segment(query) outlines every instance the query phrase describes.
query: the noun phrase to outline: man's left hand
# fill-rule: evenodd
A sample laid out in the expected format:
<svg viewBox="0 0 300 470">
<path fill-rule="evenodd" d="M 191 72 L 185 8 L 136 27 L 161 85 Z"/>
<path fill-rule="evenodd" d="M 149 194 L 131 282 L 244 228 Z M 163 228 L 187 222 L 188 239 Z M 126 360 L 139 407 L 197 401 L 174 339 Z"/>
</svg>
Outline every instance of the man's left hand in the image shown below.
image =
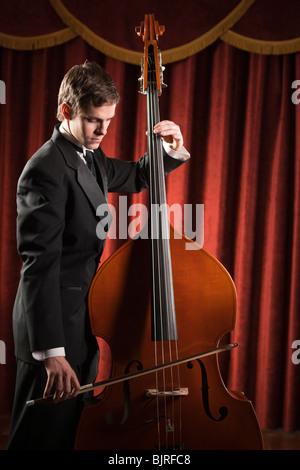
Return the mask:
<svg viewBox="0 0 300 470">
<path fill-rule="evenodd" d="M 164 141 L 169 144 L 172 149 L 178 152 L 183 145 L 183 139 L 181 131 L 179 126 L 171 121 L 165 120 L 156 124 L 153 131 L 156 135 L 159 133 Z"/>
</svg>

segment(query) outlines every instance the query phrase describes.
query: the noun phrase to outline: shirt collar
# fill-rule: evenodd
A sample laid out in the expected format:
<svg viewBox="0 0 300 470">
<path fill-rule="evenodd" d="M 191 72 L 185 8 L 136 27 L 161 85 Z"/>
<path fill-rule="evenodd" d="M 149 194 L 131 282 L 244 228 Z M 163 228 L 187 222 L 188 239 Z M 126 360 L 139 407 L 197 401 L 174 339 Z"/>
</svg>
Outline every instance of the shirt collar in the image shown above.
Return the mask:
<svg viewBox="0 0 300 470">
<path fill-rule="evenodd" d="M 69 141 L 78 147 L 78 151 L 80 151 L 80 149 L 82 149 L 82 153 L 85 155 L 87 150 L 94 152 L 93 151 L 93 150 L 88 149 L 84 146 L 71 134 L 64 128 L 62 122 L 59 127 L 59 130 L 62 135 Z"/>
</svg>

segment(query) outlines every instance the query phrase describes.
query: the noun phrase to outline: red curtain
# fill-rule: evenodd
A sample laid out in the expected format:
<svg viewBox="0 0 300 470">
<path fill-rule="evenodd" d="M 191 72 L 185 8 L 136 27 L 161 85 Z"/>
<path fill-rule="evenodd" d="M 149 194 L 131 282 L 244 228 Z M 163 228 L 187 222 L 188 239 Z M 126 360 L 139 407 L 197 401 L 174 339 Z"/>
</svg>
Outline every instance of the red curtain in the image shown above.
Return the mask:
<svg viewBox="0 0 300 470">
<path fill-rule="evenodd" d="M 300 428 L 300 407 L 298 396 L 300 385 L 299 365 L 292 363 L 292 342 L 300 338 L 299 301 L 300 235 L 300 106 L 292 102 L 292 82 L 300 77 L 300 54 L 266 56 L 242 51 L 218 41 L 201 52 L 183 61 L 166 65 L 165 81 L 168 85 L 160 99 L 161 117 L 171 119 L 180 124 L 185 138 L 185 144 L 192 156 L 190 161 L 167 178 L 168 203 L 204 204 L 205 222 L 205 248 L 223 263 L 234 279 L 238 295 L 237 324 L 230 340 L 239 342 L 239 347 L 220 359 L 223 378 L 229 389 L 241 390 L 253 401 L 261 426 L 265 429 L 283 428 L 290 431 Z M 124 159 L 135 159 L 146 151 L 146 98 L 138 93 L 139 67 L 108 58 L 89 46 L 79 37 L 62 45 L 35 51 L 0 50 L 0 78 L 6 84 L 6 104 L 0 104 L 0 178 L 1 224 L 0 339 L 6 345 L 6 364 L 0 364 L 0 412 L 10 412 L 14 386 L 15 364 L 11 323 L 11 312 L 19 277 L 20 263 L 16 250 L 15 229 L 16 210 L 15 195 L 18 177 L 26 161 L 51 135 L 55 120 L 57 92 L 62 77 L 71 66 L 87 59 L 96 61 L 107 69 L 114 78 L 122 97 L 115 119 L 103 144 L 106 154 Z M 105 252 L 105 258 L 122 242 L 109 239 Z M 146 194 L 134 198 L 143 202 Z"/>
</svg>

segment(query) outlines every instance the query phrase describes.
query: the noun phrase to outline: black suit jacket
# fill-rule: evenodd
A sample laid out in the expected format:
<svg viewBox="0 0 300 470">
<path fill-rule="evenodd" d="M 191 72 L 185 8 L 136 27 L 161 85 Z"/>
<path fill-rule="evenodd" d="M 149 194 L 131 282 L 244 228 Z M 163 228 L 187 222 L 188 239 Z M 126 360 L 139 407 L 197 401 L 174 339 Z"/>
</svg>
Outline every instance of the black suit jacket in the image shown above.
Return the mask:
<svg viewBox="0 0 300 470">
<path fill-rule="evenodd" d="M 89 354 L 94 352 L 96 343 L 90 331 L 87 309 L 87 299 L 89 288 L 97 269 L 105 241 L 98 238 L 96 234 L 96 227 L 99 222 L 96 212 L 98 206 L 107 202 L 107 192 L 138 192 L 147 187 L 147 176 L 148 158 L 146 153 L 138 162 L 127 162 L 107 157 L 100 148 L 94 152 L 98 177 L 98 184 L 72 145 L 63 137 L 56 126 L 52 138 L 43 145 L 28 161 L 19 179 L 17 193 L 17 244 L 19 253 L 23 261 L 20 280 L 13 313 L 13 325 L 16 356 L 27 362 L 35 363 L 31 352 L 64 346 L 67 358 L 71 364 L 79 364 L 86 360 Z M 164 154 L 165 173 L 179 166 L 182 163 Z"/>
</svg>

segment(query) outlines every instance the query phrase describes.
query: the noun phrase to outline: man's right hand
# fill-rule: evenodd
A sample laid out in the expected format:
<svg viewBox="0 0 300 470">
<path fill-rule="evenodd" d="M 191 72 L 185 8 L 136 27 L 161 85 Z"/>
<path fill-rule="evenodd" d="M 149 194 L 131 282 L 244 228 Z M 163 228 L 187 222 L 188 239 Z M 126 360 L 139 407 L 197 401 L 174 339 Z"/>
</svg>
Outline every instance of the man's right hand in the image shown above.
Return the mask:
<svg viewBox="0 0 300 470">
<path fill-rule="evenodd" d="M 67 361 L 64 356 L 56 356 L 44 360 L 44 364 L 47 372 L 48 378 L 44 392 L 43 396 L 46 398 L 50 395 L 53 384 L 55 387 L 54 398 L 53 398 L 55 402 L 61 401 L 70 398 L 74 398 L 78 394 L 80 387 L 78 379 L 75 372 Z"/>
</svg>

